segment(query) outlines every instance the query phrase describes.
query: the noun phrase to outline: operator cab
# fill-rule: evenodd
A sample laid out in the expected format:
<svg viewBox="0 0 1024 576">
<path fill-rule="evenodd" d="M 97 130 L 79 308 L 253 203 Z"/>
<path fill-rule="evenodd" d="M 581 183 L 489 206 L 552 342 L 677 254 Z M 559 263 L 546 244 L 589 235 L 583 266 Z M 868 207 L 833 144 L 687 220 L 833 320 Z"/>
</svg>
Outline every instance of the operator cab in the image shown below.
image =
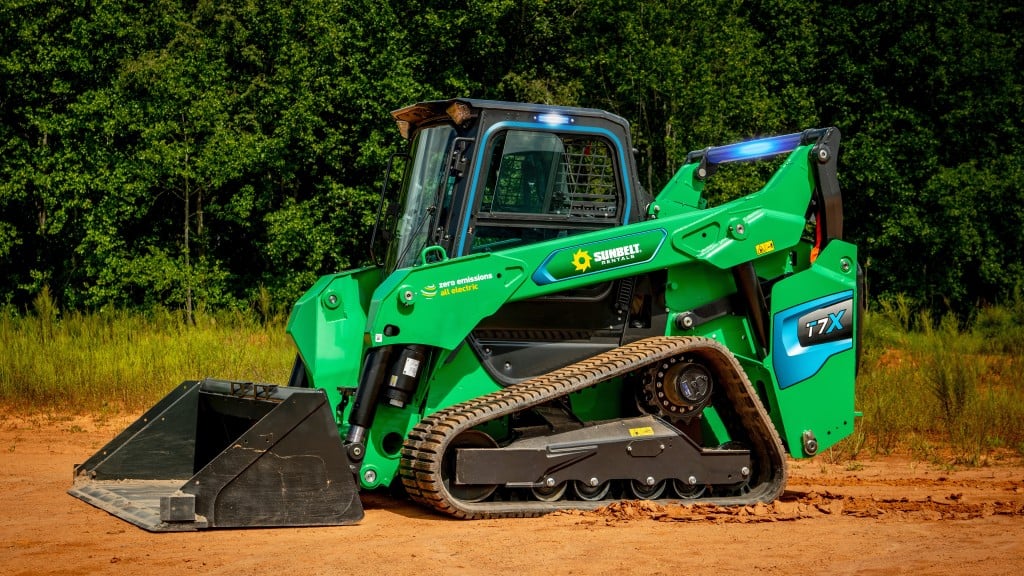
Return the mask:
<svg viewBox="0 0 1024 576">
<path fill-rule="evenodd" d="M 648 202 L 635 179 L 635 162 L 631 150 L 628 123 L 622 118 L 599 110 L 462 99 L 419 103 L 393 112 L 402 134 L 410 143 L 403 181 L 396 201 L 382 223 L 389 246 L 384 266 L 387 272 L 436 260 L 442 253 L 448 257 L 494 251 L 642 220 Z"/>
<path fill-rule="evenodd" d="M 455 257 L 500 251 L 637 222 L 645 218 L 648 199 L 638 184 L 627 122 L 621 117 L 599 110 L 461 99 L 419 103 L 392 113 L 404 138 L 410 143 L 402 185 L 382 228 L 389 233 L 385 272 L 416 266 Z M 645 276 L 589 285 L 531 299 L 509 302 L 478 325 L 467 340 L 490 375 L 504 385 L 542 374 L 647 335 L 664 333 L 664 318 L 651 322 L 652 287 L 665 283 Z M 640 319 L 630 310 L 643 308 L 647 317 Z"/>
</svg>

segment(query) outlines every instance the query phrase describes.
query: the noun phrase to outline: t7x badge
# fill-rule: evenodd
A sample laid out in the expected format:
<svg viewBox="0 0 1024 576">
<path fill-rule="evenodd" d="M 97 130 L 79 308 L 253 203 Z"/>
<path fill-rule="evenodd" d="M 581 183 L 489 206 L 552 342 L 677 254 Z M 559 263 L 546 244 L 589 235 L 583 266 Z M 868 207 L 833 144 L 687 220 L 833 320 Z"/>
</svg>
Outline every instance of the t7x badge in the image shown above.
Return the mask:
<svg viewBox="0 0 1024 576">
<path fill-rule="evenodd" d="M 827 307 L 817 309 L 799 317 L 798 324 L 802 329 L 798 340 L 802 346 L 808 346 L 850 338 L 852 334 L 852 315 L 853 299 L 851 298 Z"/>
</svg>

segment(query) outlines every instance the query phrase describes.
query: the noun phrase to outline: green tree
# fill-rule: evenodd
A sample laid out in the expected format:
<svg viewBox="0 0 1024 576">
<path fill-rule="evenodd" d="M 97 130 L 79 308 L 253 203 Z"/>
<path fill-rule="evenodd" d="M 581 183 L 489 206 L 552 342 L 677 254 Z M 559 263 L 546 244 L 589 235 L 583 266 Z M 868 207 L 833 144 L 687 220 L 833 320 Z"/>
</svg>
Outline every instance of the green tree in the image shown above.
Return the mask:
<svg viewBox="0 0 1024 576">
<path fill-rule="evenodd" d="M 952 307 L 963 314 L 980 301 L 996 302 L 1009 296 L 1015 283 L 1009 275 L 1020 269 L 1021 237 L 1011 226 L 1019 220 L 1024 197 L 1020 191 L 1022 118 L 1019 112 L 1024 82 L 1020 33 L 1022 10 L 1013 3 L 961 0 L 927 3 L 893 0 L 887 2 L 823 4 L 817 28 L 831 30 L 833 41 L 823 44 L 813 81 L 822 87 L 819 99 L 823 118 L 843 129 L 846 145 L 840 172 L 847 208 L 847 230 L 861 246 L 875 295 L 902 293 L 929 307 Z"/>
<path fill-rule="evenodd" d="M 0 256 L 5 273 L 0 279 L 0 289 L 8 300 L 25 304 L 46 285 L 52 285 L 60 298 L 75 292 L 81 263 L 74 248 L 87 232 L 82 221 L 83 214 L 91 210 L 99 188 L 103 186 L 107 156 L 103 141 L 89 137 L 88 102 L 108 84 L 119 62 L 150 35 L 158 35 L 160 28 L 133 2 L 124 2 L 93 7 L 83 3 L 53 3 L 36 0 L 25 0 L 0 4 L 0 66 Z"/>
<path fill-rule="evenodd" d="M 186 310 L 244 302 L 261 284 L 283 291 L 281 299 L 292 299 L 309 278 L 362 261 L 379 178 L 396 141 L 388 112 L 413 99 L 420 90 L 410 74 L 411 61 L 403 32 L 387 6 L 372 2 L 310 2 L 299 5 L 268 0 L 255 2 L 162 2 L 140 6 L 127 1 L 59 7 L 31 1 L 4 7 L 3 17 L 17 25 L 2 32 L 3 116 L 0 259 L 12 272 L 2 288 L 10 299 L 23 301 L 49 282 L 70 307 L 165 305 Z"/>
<path fill-rule="evenodd" d="M 25 305 L 48 284 L 62 308 L 165 306 L 184 309 L 244 305 L 260 291 L 288 303 L 319 275 L 367 261 L 366 240 L 388 156 L 402 147 L 388 112 L 419 100 L 463 96 L 599 107 L 630 119 L 644 186 L 657 193 L 691 148 L 833 124 L 844 132 L 840 177 L 844 188 L 848 235 L 860 245 L 874 295 L 905 293 L 921 304 L 967 312 L 974 303 L 1004 300 L 1019 282 L 1021 270 L 1022 171 L 1022 10 L 1011 2 L 886 0 L 882 2 L 539 0 L 418 0 L 395 2 L 316 0 L 298 4 L 278 0 L 49 2 L 10 0 L 0 9 L 0 140 L 0 293 L 5 301 Z M 712 201 L 753 190 L 770 170 L 742 165 L 711 181 Z"/>
</svg>

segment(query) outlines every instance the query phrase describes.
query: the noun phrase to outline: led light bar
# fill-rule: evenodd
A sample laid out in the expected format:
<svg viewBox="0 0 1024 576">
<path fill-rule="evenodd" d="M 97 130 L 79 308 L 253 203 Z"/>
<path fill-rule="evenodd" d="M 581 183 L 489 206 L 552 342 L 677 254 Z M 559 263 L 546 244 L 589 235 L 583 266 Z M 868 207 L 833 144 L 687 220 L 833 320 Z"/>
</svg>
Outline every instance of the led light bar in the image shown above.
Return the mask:
<svg viewBox="0 0 1024 576">
<path fill-rule="evenodd" d="M 804 133 L 794 133 L 786 135 L 775 136 L 706 149 L 706 159 L 708 163 L 713 164 L 761 159 L 770 157 L 789 152 L 799 146 Z"/>
</svg>

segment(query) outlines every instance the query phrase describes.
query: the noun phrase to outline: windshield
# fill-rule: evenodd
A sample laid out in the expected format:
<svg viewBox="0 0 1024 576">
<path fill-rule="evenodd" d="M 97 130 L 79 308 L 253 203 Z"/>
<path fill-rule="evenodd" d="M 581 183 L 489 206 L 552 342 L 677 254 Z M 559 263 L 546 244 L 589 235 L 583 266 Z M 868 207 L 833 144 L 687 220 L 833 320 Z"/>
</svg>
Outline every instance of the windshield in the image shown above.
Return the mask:
<svg viewBox="0 0 1024 576">
<path fill-rule="evenodd" d="M 455 129 L 447 124 L 421 130 L 415 135 L 411 148 L 411 161 L 405 174 L 399 199 L 401 210 L 389 250 L 386 267 L 389 271 L 415 265 L 422 251 L 427 245 L 436 215 L 439 186 L 445 180 L 449 147 L 455 136 Z"/>
</svg>

